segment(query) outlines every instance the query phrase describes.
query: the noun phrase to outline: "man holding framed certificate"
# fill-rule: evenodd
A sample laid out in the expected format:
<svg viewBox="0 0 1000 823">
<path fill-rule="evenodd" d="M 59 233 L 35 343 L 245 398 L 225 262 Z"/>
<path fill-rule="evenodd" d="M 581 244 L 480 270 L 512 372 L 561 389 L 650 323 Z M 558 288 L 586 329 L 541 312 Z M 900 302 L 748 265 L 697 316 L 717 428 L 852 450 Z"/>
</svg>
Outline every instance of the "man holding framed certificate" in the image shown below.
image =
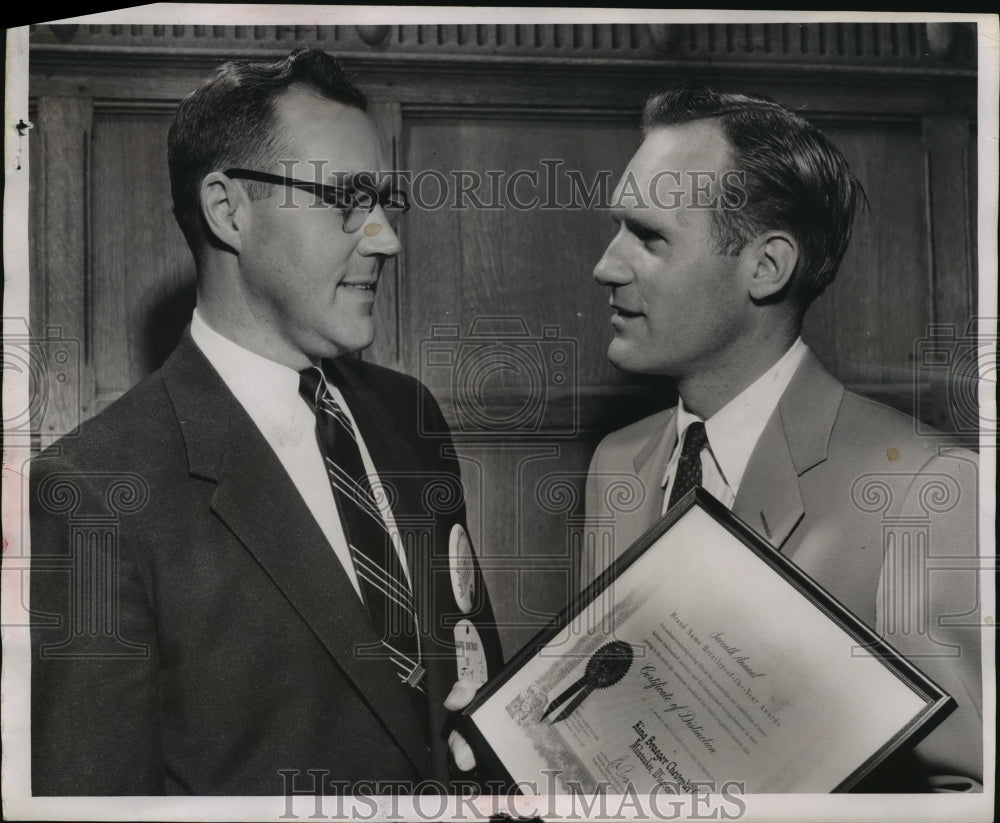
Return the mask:
<svg viewBox="0 0 1000 823">
<path fill-rule="evenodd" d="M 490 683 L 469 713 L 473 724 L 468 731 L 486 769 L 520 787 L 536 786 L 543 775 L 552 793 L 591 797 L 602 795 L 644 796 L 655 811 L 663 795 L 820 793 L 848 791 L 868 783 L 908 746 L 927 736 L 956 709 L 954 699 L 891 648 L 839 602 L 701 488 L 691 492 L 608 568 Z"/>
<path fill-rule="evenodd" d="M 607 353 L 612 363 L 625 371 L 665 374 L 677 380 L 679 405 L 607 436 L 594 453 L 588 483 L 588 516 L 608 526 L 607 539 L 584 559 L 587 584 L 695 486 L 701 486 L 953 697 L 958 709 L 915 748 L 908 765 L 869 787 L 892 791 L 952 787 L 976 789 L 982 777 L 980 646 L 977 574 L 977 457 L 937 437 L 919 436 L 913 419 L 850 392 L 824 369 L 799 336 L 804 315 L 812 301 L 831 283 L 850 239 L 855 212 L 865 195 L 840 152 L 823 133 L 770 99 L 682 87 L 650 98 L 643 117 L 643 140 L 615 191 L 613 217 L 620 227 L 593 274 L 609 290 L 614 334 Z M 614 511 L 609 487 L 625 473 L 639 477 L 644 493 L 643 503 L 628 513 Z M 711 581 L 700 581 L 706 597 L 714 597 Z M 718 646 L 733 648 L 724 635 Z"/>
<path fill-rule="evenodd" d="M 643 140 L 616 188 L 612 213 L 619 229 L 593 273 L 609 289 L 614 333 L 607 355 L 619 369 L 668 375 L 677 381 L 679 404 L 605 437 L 589 467 L 582 593 L 482 691 L 468 711 L 470 743 L 483 767 L 521 787 L 549 778 L 553 793 L 573 795 L 739 793 L 981 791 L 983 768 L 977 521 L 977 457 L 938 436 L 918 436 L 915 420 L 850 392 L 824 369 L 799 336 L 805 311 L 832 280 L 847 247 L 856 210 L 865 196 L 840 152 L 822 132 L 771 100 L 686 87 L 652 97 L 644 113 Z M 621 500 L 621 481 L 638 479 L 639 494 Z"/>
</svg>

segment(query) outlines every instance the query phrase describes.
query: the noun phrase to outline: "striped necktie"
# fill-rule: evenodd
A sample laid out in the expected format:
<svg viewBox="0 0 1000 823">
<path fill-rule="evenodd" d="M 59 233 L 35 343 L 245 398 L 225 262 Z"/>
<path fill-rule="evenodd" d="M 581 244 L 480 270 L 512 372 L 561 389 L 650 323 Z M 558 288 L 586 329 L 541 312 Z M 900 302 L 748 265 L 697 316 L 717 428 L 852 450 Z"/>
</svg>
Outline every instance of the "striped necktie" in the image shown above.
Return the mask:
<svg viewBox="0 0 1000 823">
<path fill-rule="evenodd" d="M 389 658 L 395 666 L 402 682 L 423 692 L 424 669 L 421 663 L 420 646 L 412 591 L 372 490 L 358 444 L 358 437 L 350 419 L 337 403 L 320 368 L 313 366 L 300 372 L 300 393 L 316 414 L 316 434 L 342 523 L 365 606 Z"/>
<path fill-rule="evenodd" d="M 702 469 L 700 456 L 702 451 L 708 444 L 707 436 L 704 424 L 700 422 L 693 422 L 688 427 L 685 433 L 683 446 L 669 500 L 668 509 L 673 507 L 686 493 L 702 483 Z"/>
</svg>

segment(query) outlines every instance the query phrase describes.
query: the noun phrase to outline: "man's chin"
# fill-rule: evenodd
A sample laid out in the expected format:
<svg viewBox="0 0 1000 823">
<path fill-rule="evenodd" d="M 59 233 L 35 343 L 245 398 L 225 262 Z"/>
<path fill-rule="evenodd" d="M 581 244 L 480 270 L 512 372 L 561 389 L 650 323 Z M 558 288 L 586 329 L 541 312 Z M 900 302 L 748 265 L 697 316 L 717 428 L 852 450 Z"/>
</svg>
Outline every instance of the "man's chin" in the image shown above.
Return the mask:
<svg viewBox="0 0 1000 823">
<path fill-rule="evenodd" d="M 340 329 L 325 336 L 323 340 L 319 341 L 318 350 L 314 354 L 322 358 L 331 359 L 345 355 L 361 352 L 371 346 L 375 338 L 375 332 L 373 324 L 369 324 L 370 328 L 366 330 L 362 329 L 352 330 L 349 334 Z"/>
<path fill-rule="evenodd" d="M 610 363 L 616 368 L 622 371 L 629 372 L 634 372 L 640 370 L 639 366 L 634 355 L 633 347 L 616 336 L 610 343 L 607 350 L 607 357 Z"/>
</svg>

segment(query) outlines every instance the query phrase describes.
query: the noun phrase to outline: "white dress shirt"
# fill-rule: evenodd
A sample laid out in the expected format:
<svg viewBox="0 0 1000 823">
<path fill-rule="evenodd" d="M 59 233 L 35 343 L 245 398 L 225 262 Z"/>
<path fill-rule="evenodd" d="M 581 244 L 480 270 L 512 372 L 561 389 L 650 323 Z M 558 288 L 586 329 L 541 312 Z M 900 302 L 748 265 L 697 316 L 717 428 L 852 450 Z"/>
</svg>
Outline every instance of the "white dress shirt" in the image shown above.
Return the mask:
<svg viewBox="0 0 1000 823">
<path fill-rule="evenodd" d="M 752 452 L 769 419 L 808 349 L 799 336 L 782 357 L 768 370 L 721 409 L 704 422 L 708 444 L 701 452 L 702 487 L 731 510 Z M 687 429 L 693 422 L 702 422 L 700 418 L 688 411 L 680 398 L 676 413 L 677 441 L 663 477 L 664 497 L 661 512 L 666 513 Z"/>
<path fill-rule="evenodd" d="M 339 559 L 360 598 L 361 593 L 353 562 L 315 433 L 316 417 L 308 404 L 299 394 L 299 374 L 295 370 L 247 350 L 212 329 L 195 308 L 191 324 L 192 338 L 253 421 L 276 455 Z M 327 384 L 336 401 L 350 419 L 358 435 L 358 443 L 365 468 L 374 487 L 377 481 L 377 472 L 348 405 L 337 387 Z M 409 573 L 400 538 L 388 503 L 383 494 L 378 503 L 407 578 Z"/>
</svg>

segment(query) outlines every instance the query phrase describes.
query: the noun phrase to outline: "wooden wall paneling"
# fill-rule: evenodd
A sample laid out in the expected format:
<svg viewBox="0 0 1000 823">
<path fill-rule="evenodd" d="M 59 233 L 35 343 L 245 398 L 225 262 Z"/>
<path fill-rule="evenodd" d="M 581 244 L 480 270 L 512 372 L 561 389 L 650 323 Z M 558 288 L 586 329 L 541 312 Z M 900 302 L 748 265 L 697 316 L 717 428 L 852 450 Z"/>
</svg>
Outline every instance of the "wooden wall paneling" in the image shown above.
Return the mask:
<svg viewBox="0 0 1000 823">
<path fill-rule="evenodd" d="M 968 229 L 968 247 L 970 251 L 970 273 L 971 277 L 970 314 L 975 315 L 979 310 L 979 276 L 980 272 L 978 247 L 979 191 L 978 137 L 977 121 L 971 120 L 969 130 L 966 157 L 966 166 L 962 173 L 968 183 L 966 209 Z M 992 264 L 996 275 L 996 260 Z"/>
<path fill-rule="evenodd" d="M 608 196 L 638 141 L 637 114 L 630 117 L 545 119 L 544 111 L 534 115 L 470 119 L 414 119 L 408 128 L 409 169 L 414 175 L 434 173 L 451 186 L 452 196 L 437 209 L 414 208 L 406 227 L 407 264 L 402 305 L 407 306 L 403 329 L 405 369 L 416 375 L 420 370 L 418 344 L 449 323 L 457 326 L 465 353 L 500 340 L 520 322 L 530 343 L 546 353 L 557 345 L 539 341 L 545 327 L 572 354 L 576 369 L 573 384 L 545 384 L 547 408 L 564 422 L 576 413 L 583 427 L 606 426 L 606 398 L 610 390 L 641 385 L 643 381 L 616 372 L 604 357 L 610 337 L 608 294 L 592 279 L 592 270 L 615 230 L 609 215 L 600 205 L 588 206 L 584 198 L 571 196 L 570 171 L 592 189 L 595 180 L 604 179 Z M 513 418 L 525 402 L 524 393 L 531 381 L 527 371 L 494 371 L 481 388 L 496 418 Z M 451 393 L 452 372 L 424 369 L 424 375 L 455 423 L 463 424 Z M 479 176 L 483 183 L 467 195 L 457 196 L 454 181 L 463 172 Z M 427 204 L 437 198 L 438 184 L 428 177 L 421 199 Z M 510 196 L 527 201 L 538 196 L 538 208 L 516 208 Z M 517 173 L 537 175 L 537 185 L 528 177 L 514 178 Z M 474 321 L 481 336 L 468 338 Z M 555 180 L 551 187 L 544 183 L 547 174 Z"/>
<path fill-rule="evenodd" d="M 372 346 L 363 353 L 363 358 L 398 370 L 401 366 L 400 309 L 398 280 L 401 271 L 405 270 L 405 243 L 402 238 L 405 234 L 408 215 L 403 215 L 399 230 L 404 249 L 395 259 L 385 261 L 380 277 L 374 312 L 376 335 Z M 372 102 L 369 107 L 369 114 L 379 132 L 384 170 L 398 171 L 405 153 L 403 149 L 403 122 L 401 105 L 396 102 Z"/>
<path fill-rule="evenodd" d="M 457 444 L 467 496 L 469 524 L 501 633 L 505 655 L 509 657 L 540 628 L 539 621 L 525 614 L 519 603 L 524 577 L 522 570 L 529 549 L 520 541 L 520 525 L 524 516 L 523 495 L 520 481 L 521 467 L 526 462 L 552 457 L 559 450 L 550 443 L 463 441 L 460 437 Z M 537 534 L 529 545 L 538 545 Z"/>
<path fill-rule="evenodd" d="M 399 303 L 403 310 L 400 318 L 401 340 L 401 369 L 424 380 L 442 404 L 450 390 L 453 370 L 448 367 L 425 368 L 427 347 L 435 333 L 449 333 L 440 349 L 456 348 L 452 342 L 459 335 L 444 327 L 460 327 L 463 321 L 461 313 L 463 279 L 461 225 L 444 205 L 431 209 L 443 195 L 446 199 L 448 193 L 433 173 L 452 164 L 451 150 L 463 140 L 463 127 L 460 122 L 413 119 L 408 114 L 404 118 L 404 170 L 414 175 L 411 193 L 414 205 L 406 216 L 401 238 L 404 245 L 405 266 L 401 271 L 398 283 Z"/>
<path fill-rule="evenodd" d="M 95 397 L 92 363 L 93 346 L 89 334 L 89 314 L 92 296 L 88 253 L 89 249 L 91 178 L 91 134 L 93 102 L 90 98 L 44 98 L 38 101 L 38 137 L 41 142 L 41 241 L 36 245 L 47 285 L 40 290 L 44 299 L 41 315 L 44 328 L 38 331 L 49 336 L 54 334 L 74 343 L 80 357 L 79 369 L 71 368 L 61 371 L 50 369 L 46 373 L 48 401 L 40 428 L 40 444 L 45 447 L 59 436 L 76 428 L 82 418 L 93 413 Z M 60 374 L 67 382 L 55 383 Z"/>
<path fill-rule="evenodd" d="M 93 313 L 95 350 L 94 365 L 99 406 L 105 406 L 160 365 L 177 343 L 194 307 L 195 265 L 173 216 L 166 156 L 166 135 L 171 118 L 168 114 L 136 114 L 111 111 L 97 115 L 94 126 L 94 175 L 96 183 L 93 198 L 94 229 L 92 254 L 95 289 Z"/>
<path fill-rule="evenodd" d="M 613 107 L 638 110 L 649 93 L 683 81 L 769 94 L 794 110 L 850 111 L 872 117 L 923 112 L 973 115 L 977 104 L 971 87 L 975 69 L 917 65 L 853 64 L 849 61 L 803 62 L 740 52 L 723 59 L 717 54 L 642 54 L 624 49 L 601 56 L 526 54 L 453 53 L 446 50 L 418 54 L 377 51 L 341 51 L 333 50 L 373 100 L 396 100 L 405 107 L 439 106 L 470 115 L 474 109 L 527 106 L 574 112 Z M 287 55 L 287 48 L 255 49 L 250 55 L 236 45 L 229 51 L 194 49 L 120 49 L 103 53 L 42 44 L 31 48 L 33 95 L 84 96 L 122 101 L 139 107 L 147 101 L 178 101 L 225 59 L 238 56 L 273 60 Z"/>
<path fill-rule="evenodd" d="M 578 572 L 571 536 L 582 528 L 583 496 L 586 472 L 596 441 L 588 436 L 562 442 L 541 436 L 501 442 L 457 441 L 469 514 L 470 533 L 476 546 L 501 632 L 501 637 L 506 657 L 514 653 L 552 619 L 577 589 Z"/>
<path fill-rule="evenodd" d="M 525 83 L 532 84 L 529 107 L 545 106 L 555 110 L 578 111 L 616 107 L 638 111 L 649 94 L 686 81 L 723 89 L 747 90 L 770 95 L 795 111 L 818 106 L 826 112 L 854 111 L 869 116 L 906 115 L 921 111 L 961 112 L 968 109 L 967 78 L 954 72 L 940 76 L 901 77 L 890 71 L 865 76 L 824 66 L 770 66 L 751 63 L 727 64 L 711 60 L 699 61 L 673 60 L 570 61 L 556 58 L 516 60 L 484 57 L 474 60 L 468 55 L 441 55 L 425 61 L 406 56 L 390 62 L 389 56 L 347 55 L 344 60 L 372 96 L 394 96 L 405 106 L 437 106 L 474 113 L 477 108 L 526 106 Z"/>
<path fill-rule="evenodd" d="M 975 66 L 975 40 L 953 23 L 946 35 L 951 42 L 934 49 L 928 41 L 925 23 L 846 22 L 833 23 L 593 24 L 478 25 L 316 26 L 187 26 L 48 25 L 32 27 L 32 42 L 49 50 L 165 50 L 207 54 L 229 49 L 257 55 L 283 47 L 312 46 L 346 54 L 367 52 L 418 55 L 457 54 L 479 57 L 505 55 L 523 59 L 540 56 L 559 57 L 570 60 L 631 56 L 647 58 L 668 55 L 688 60 L 707 59 L 736 63 L 750 58 L 762 63 L 877 65 L 883 67 L 921 67 L 932 69 Z"/>
<path fill-rule="evenodd" d="M 876 256 L 879 262 L 875 285 L 880 314 L 879 333 L 882 343 L 879 353 L 879 366 L 872 373 L 878 383 L 898 386 L 905 399 L 897 405 L 904 411 L 913 413 L 913 351 L 916 338 L 922 334 L 931 316 L 931 302 L 927 299 L 926 287 L 929 265 L 919 239 L 925 231 L 924 210 L 929 194 L 923 177 L 910 171 L 920 162 L 921 153 L 918 133 L 908 129 L 885 129 L 878 140 L 881 157 L 872 158 L 882 163 L 879 196 L 881 212 L 872 223 L 878 230 Z M 874 167 L 864 171 L 873 179 L 877 173 Z"/>
<path fill-rule="evenodd" d="M 866 191 L 871 209 L 858 213 L 851 242 L 835 281 L 808 312 L 803 336 L 838 377 L 853 388 L 909 412 L 913 411 L 912 352 L 915 338 L 929 321 L 927 290 L 929 266 L 923 244 L 914 240 L 925 236 L 924 209 L 927 197 L 923 181 L 921 141 L 918 124 L 891 126 L 861 123 L 828 129 Z"/>
<path fill-rule="evenodd" d="M 509 654 L 525 642 L 563 605 L 576 584 L 569 546 L 572 518 L 580 518 L 586 469 L 598 436 L 649 412 L 649 399 L 623 404 L 620 388 L 632 385 L 608 364 L 605 353 L 611 335 L 607 292 L 592 279 L 592 270 L 615 229 L 605 209 L 572 205 L 566 169 L 579 171 L 588 187 L 601 172 L 606 180 L 608 195 L 639 140 L 634 117 L 546 119 L 542 111 L 531 117 L 407 118 L 408 169 L 414 174 L 432 169 L 453 186 L 457 172 L 478 173 L 484 184 L 474 192 L 481 202 L 498 208 L 478 208 L 471 195 L 449 201 L 438 209 L 415 209 L 406 226 L 406 268 L 400 287 L 407 293 L 402 347 L 407 368 L 432 386 L 456 432 L 469 510 L 469 520 L 503 629 L 503 642 Z M 539 186 L 527 182 L 518 189 L 525 199 L 537 194 L 546 201 L 542 182 L 548 167 L 555 170 L 557 182 L 548 192 L 551 202 L 518 209 L 510 203 L 504 184 L 518 170 L 539 174 Z M 479 397 L 485 402 L 474 410 L 495 421 L 510 419 L 531 405 L 541 426 L 512 431 L 477 431 L 470 406 Z M 428 346 L 421 348 L 442 324 L 454 324 L 456 336 L 434 345 L 437 350 L 451 349 L 452 368 L 428 368 Z M 571 356 L 574 367 L 571 385 L 557 383 L 548 356 L 558 348 Z M 553 482 L 578 504 L 566 510 L 558 508 Z M 517 369 L 524 362 L 511 355 L 514 349 L 536 359 L 541 370 Z M 602 403 L 616 410 L 600 423 L 593 407 Z M 498 193 L 486 172 L 500 172 Z M 432 199 L 438 190 L 428 185 L 421 199 Z M 543 338 L 543 327 L 553 328 L 554 338 Z M 524 339 L 506 336 L 524 330 Z M 480 338 L 470 334 L 475 321 Z"/>
<path fill-rule="evenodd" d="M 930 194 L 926 214 L 927 251 L 931 262 L 931 299 L 933 308 L 932 323 L 950 328 L 943 333 L 952 335 L 951 355 L 955 366 L 923 371 L 921 376 L 927 382 L 932 425 L 946 431 L 973 429 L 978 409 L 975 386 L 978 375 L 978 358 L 973 355 L 974 342 L 969 337 L 977 332 L 969 324 L 977 310 L 977 270 L 975 198 L 971 190 L 976 180 L 976 149 L 967 117 L 930 115 L 923 118 L 923 133 L 926 162 L 926 183 Z"/>
<path fill-rule="evenodd" d="M 566 169 L 580 172 L 588 185 L 601 173 L 609 194 L 637 143 L 637 130 L 633 122 L 617 124 L 579 120 L 547 121 L 526 118 L 503 123 L 481 121 L 467 127 L 464 159 L 470 169 L 502 171 L 509 182 L 519 171 L 537 175 L 537 187 L 527 179 L 513 193 L 536 204 L 526 208 L 506 202 L 500 210 L 467 209 L 456 214 L 463 227 L 464 290 L 466 315 L 502 315 L 522 318 L 531 335 L 537 338 L 544 326 L 557 326 L 559 337 L 573 343 L 582 385 L 604 385 L 617 379 L 603 355 L 608 337 L 607 293 L 592 280 L 592 268 L 615 231 L 607 211 L 571 203 Z M 505 386 L 524 386 L 508 374 Z"/>
<path fill-rule="evenodd" d="M 585 495 L 586 473 L 598 438 L 590 434 L 556 444 L 554 453 L 522 464 L 519 468 L 519 499 L 524 510 L 519 522 L 519 554 L 528 559 L 528 572 L 519 579 L 518 604 L 529 625 L 547 622 L 578 592 L 580 571 L 573 541 L 574 533 L 582 528 L 585 511 Z"/>
<path fill-rule="evenodd" d="M 204 58 L 193 65 L 176 54 L 159 54 L 147 52 L 130 59 L 126 56 L 93 66 L 88 65 L 88 55 L 53 55 L 53 64 L 39 71 L 34 65 L 31 78 L 32 94 L 42 96 L 86 96 L 96 99 L 120 101 L 124 105 L 133 104 L 140 107 L 148 101 L 179 101 L 210 75 L 214 67 L 227 58 L 218 55 Z M 49 62 L 33 48 L 31 58 L 33 64 Z"/>
<path fill-rule="evenodd" d="M 931 259 L 933 268 L 932 295 L 935 322 L 963 323 L 970 315 L 970 308 L 976 304 L 976 255 L 973 243 L 975 211 L 970 211 L 970 179 L 975 181 L 975 174 L 970 174 L 970 152 L 974 158 L 975 144 L 971 138 L 969 120 L 963 117 L 930 115 L 923 118 L 923 134 L 927 165 L 927 184 L 930 194 L 928 215 Z"/>
<path fill-rule="evenodd" d="M 400 310 L 397 320 L 400 338 L 391 345 L 398 353 L 397 368 L 422 379 L 442 406 L 447 417 L 452 418 L 451 410 L 445 407 L 445 395 L 450 396 L 452 369 L 445 366 L 427 369 L 422 366 L 436 351 L 455 352 L 457 334 L 447 337 L 440 346 L 433 345 L 432 332 L 442 326 L 460 327 L 461 259 L 460 227 L 444 209 L 425 209 L 415 202 L 410 212 L 404 216 L 400 234 L 404 259 L 398 270 L 395 293 Z M 480 557 L 506 544 L 505 535 L 495 533 L 496 524 L 483 512 L 486 501 L 498 493 L 494 466 L 483 465 L 486 459 L 459 443 L 457 451 L 461 467 L 470 535 Z M 403 113 L 400 171 L 414 172 L 441 167 L 447 155 L 448 137 L 454 133 L 453 124 L 411 119 Z M 494 570 L 483 570 L 495 605 L 501 606 L 506 583 Z M 424 193 L 418 180 L 413 187 L 412 200 L 423 198 L 428 201 L 438 196 L 432 179 Z M 386 353 L 384 346 L 377 353 L 376 361 L 388 365 L 395 352 Z M 381 288 L 376 305 L 386 297 Z M 492 539 L 485 539 L 487 521 Z M 386 309 L 379 308 L 380 318 Z"/>
</svg>

